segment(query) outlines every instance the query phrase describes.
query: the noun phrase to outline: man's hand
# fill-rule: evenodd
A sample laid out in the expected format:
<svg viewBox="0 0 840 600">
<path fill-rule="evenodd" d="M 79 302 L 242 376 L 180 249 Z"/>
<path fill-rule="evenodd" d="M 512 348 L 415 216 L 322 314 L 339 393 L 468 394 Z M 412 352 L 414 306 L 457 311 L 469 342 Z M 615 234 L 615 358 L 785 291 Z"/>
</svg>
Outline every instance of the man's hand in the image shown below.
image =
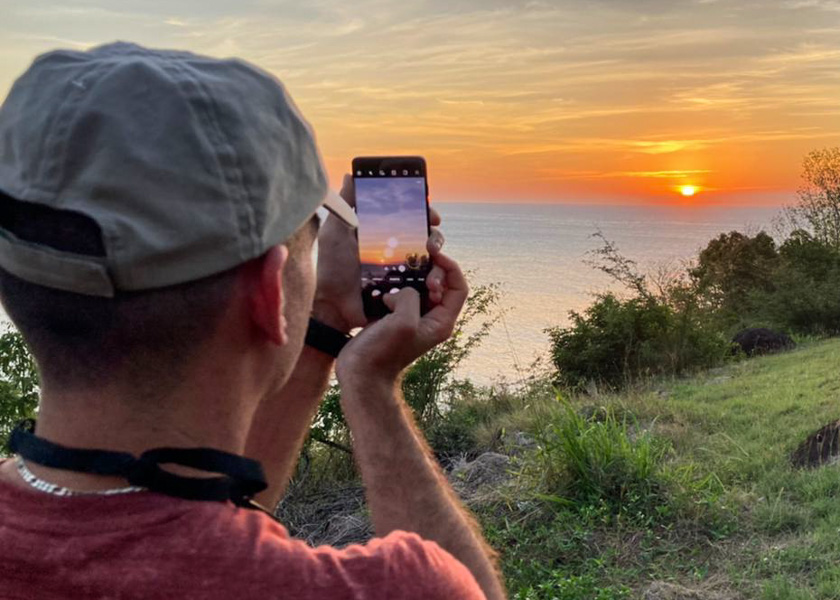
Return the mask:
<svg viewBox="0 0 840 600">
<path fill-rule="evenodd" d="M 395 380 L 401 371 L 430 349 L 449 338 L 452 333 L 459 314 L 468 296 L 468 285 L 457 263 L 437 250 L 433 255 L 434 267 L 427 278 L 430 296 L 438 304 L 421 318 L 419 294 L 413 288 L 404 288 L 396 294 L 387 294 L 382 298 L 392 312 L 364 329 L 341 351 L 336 367 L 336 373 L 341 384 L 351 379 L 371 380 Z"/>
<path fill-rule="evenodd" d="M 313 305 L 313 317 L 341 331 L 348 332 L 352 329 L 366 325 L 367 320 L 364 314 L 361 292 L 361 269 L 358 257 L 358 244 L 355 233 L 337 219 L 329 217 L 324 224 L 319 234 L 319 250 L 316 293 Z M 427 245 L 432 255 L 443 246 L 443 236 L 436 228 L 441 222 L 440 216 L 434 209 L 430 209 L 429 216 L 432 229 Z M 350 175 L 345 175 L 340 194 L 351 207 L 355 207 L 355 196 L 353 180 Z M 430 300 L 433 304 L 441 301 L 441 292 L 429 281 Z M 436 275 L 440 279 L 440 272 L 433 271 L 430 275 Z"/>
</svg>

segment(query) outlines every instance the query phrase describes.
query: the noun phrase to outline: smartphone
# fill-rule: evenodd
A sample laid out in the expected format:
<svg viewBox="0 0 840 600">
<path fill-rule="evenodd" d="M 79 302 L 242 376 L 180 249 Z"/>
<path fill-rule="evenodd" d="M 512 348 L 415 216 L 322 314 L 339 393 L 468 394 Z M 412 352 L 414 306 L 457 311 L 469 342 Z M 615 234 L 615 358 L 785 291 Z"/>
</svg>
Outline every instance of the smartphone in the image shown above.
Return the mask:
<svg viewBox="0 0 840 600">
<path fill-rule="evenodd" d="M 391 156 L 387 157 L 357 157 L 351 162 L 355 186 L 356 210 L 359 222 L 357 234 L 361 267 L 361 286 L 365 315 L 372 320 L 390 313 L 383 301 L 385 294 L 395 293 L 406 287 L 412 287 L 421 294 L 421 313 L 429 309 L 426 279 L 432 267 L 426 244 L 430 233 L 427 171 L 425 160 L 418 156 Z"/>
</svg>

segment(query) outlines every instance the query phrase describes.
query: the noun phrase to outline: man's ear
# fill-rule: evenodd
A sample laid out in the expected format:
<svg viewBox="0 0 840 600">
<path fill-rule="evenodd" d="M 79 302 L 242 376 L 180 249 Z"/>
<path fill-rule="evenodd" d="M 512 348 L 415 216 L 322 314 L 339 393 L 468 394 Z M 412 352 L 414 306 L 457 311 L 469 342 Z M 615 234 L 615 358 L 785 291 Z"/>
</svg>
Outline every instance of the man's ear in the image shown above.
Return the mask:
<svg viewBox="0 0 840 600">
<path fill-rule="evenodd" d="M 289 252 L 286 246 L 278 245 L 268 250 L 266 254 L 261 257 L 257 266 L 257 284 L 250 298 L 251 319 L 273 344 L 280 346 L 286 344 L 288 339 L 287 324 L 283 311 L 284 307 L 283 270 L 287 262 Z"/>
</svg>

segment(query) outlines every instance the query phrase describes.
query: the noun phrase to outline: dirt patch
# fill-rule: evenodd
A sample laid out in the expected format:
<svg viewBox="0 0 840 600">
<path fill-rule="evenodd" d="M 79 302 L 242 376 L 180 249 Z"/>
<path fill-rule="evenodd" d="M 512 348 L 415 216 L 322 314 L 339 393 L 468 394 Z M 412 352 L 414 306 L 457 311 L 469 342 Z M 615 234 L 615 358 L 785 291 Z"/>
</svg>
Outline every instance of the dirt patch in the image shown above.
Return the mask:
<svg viewBox="0 0 840 600">
<path fill-rule="evenodd" d="M 455 464 L 448 476 L 453 488 L 460 498 L 470 505 L 484 502 L 498 495 L 499 489 L 510 480 L 511 458 L 506 455 L 490 452 L 481 455 L 472 461 L 465 461 Z"/>
<path fill-rule="evenodd" d="M 276 514 L 292 536 L 305 541 L 312 546 L 325 544 L 340 547 L 353 543 L 364 543 L 373 537 L 373 529 L 367 514 L 363 487 L 358 484 L 344 487 L 320 491 L 316 493 L 290 493 L 279 505 Z"/>
<path fill-rule="evenodd" d="M 305 541 L 312 546 L 325 544 L 340 547 L 355 543 L 364 543 L 371 539 L 374 533 L 367 510 L 363 487 L 359 485 L 349 485 L 338 488 L 306 492 L 292 489 L 279 505 L 276 514 L 292 536 Z M 447 476 L 454 490 L 469 507 L 490 503 L 499 498 L 499 491 L 511 478 L 511 457 L 491 452 L 481 455 L 472 461 L 462 460 L 456 463 Z"/>
<path fill-rule="evenodd" d="M 840 458 L 840 420 L 828 424 L 812 434 L 791 454 L 791 461 L 797 468 L 815 468 L 827 464 L 836 463 Z"/>
<path fill-rule="evenodd" d="M 653 582 L 644 593 L 643 600 L 735 600 L 738 598 L 727 592 L 721 592 L 712 590 L 694 589 L 688 588 L 671 583 L 663 582 Z"/>
</svg>

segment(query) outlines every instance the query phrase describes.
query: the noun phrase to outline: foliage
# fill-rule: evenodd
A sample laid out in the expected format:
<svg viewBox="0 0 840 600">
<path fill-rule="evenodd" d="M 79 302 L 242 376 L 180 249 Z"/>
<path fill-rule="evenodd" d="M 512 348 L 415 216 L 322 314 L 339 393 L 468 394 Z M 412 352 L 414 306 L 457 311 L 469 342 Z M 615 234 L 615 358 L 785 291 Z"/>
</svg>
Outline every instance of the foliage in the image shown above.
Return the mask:
<svg viewBox="0 0 840 600">
<path fill-rule="evenodd" d="M 763 231 L 751 237 L 735 230 L 711 240 L 699 254 L 697 265 L 688 272 L 696 284 L 698 292 L 704 302 L 728 323 L 743 321 L 750 312 L 755 310 L 750 301 L 756 291 L 769 292 L 774 289 L 774 280 L 779 261 L 779 257 L 774 240 Z"/>
<path fill-rule="evenodd" d="M 23 419 L 33 417 L 37 409 L 39 393 L 38 377 L 34 361 L 25 344 L 21 335 L 16 330 L 8 329 L 0 336 L 0 441 L 3 451 L 7 450 L 6 444 L 8 436 L 15 425 Z"/>
<path fill-rule="evenodd" d="M 406 402 L 413 410 L 415 415 L 422 427 L 429 428 L 441 416 L 442 396 L 455 370 L 484 339 L 503 314 L 499 311 L 500 293 L 498 283 L 474 287 L 459 318 L 452 336 L 416 360 L 403 376 L 402 389 Z"/>
<path fill-rule="evenodd" d="M 499 309 L 500 293 L 498 283 L 474 287 L 458 320 L 452 336 L 417 360 L 405 373 L 402 382 L 402 390 L 407 403 L 412 408 L 420 426 L 426 430 L 431 430 L 440 421 L 446 398 L 464 391 L 464 382 L 453 381 L 453 374 L 459 365 L 486 336 L 502 315 Z M 309 439 L 350 450 L 346 445 L 348 434 L 340 403 L 340 387 L 334 383 L 328 391 L 316 415 Z M 448 439 L 444 426 L 437 429 L 433 439 L 445 453 L 462 447 L 466 444 L 466 438 L 456 439 L 462 433 L 452 430 L 453 440 Z"/>
<path fill-rule="evenodd" d="M 690 306 L 680 310 L 654 298 L 633 298 L 622 300 L 610 292 L 598 296 L 595 302 L 581 314 L 570 312 L 572 323 L 569 327 L 549 329 L 553 361 L 557 371 L 556 380 L 559 385 L 573 389 L 584 389 L 592 382 L 615 388 L 639 379 L 657 375 L 679 374 L 689 369 L 717 364 L 725 359 L 729 346 L 721 335 L 714 331 L 703 321 L 699 312 L 692 311 Z"/>
<path fill-rule="evenodd" d="M 722 334 L 714 328 L 708 311 L 701 304 L 700 295 L 693 280 L 679 275 L 662 278 L 653 287 L 646 277 L 638 272 L 634 262 L 621 255 L 616 246 L 597 233 L 603 244 L 594 254 L 593 266 L 607 274 L 628 289 L 630 297 L 622 299 L 612 292 L 597 294 L 595 301 L 582 313 L 570 312 L 571 325 L 547 329 L 551 344 L 552 360 L 556 370 L 555 382 L 564 387 L 579 390 L 594 382 L 615 389 L 638 379 L 658 375 L 676 375 L 695 368 L 711 366 L 723 362 L 729 351 L 729 345 Z"/>
<path fill-rule="evenodd" d="M 611 407 L 601 408 L 588 418 L 578 413 L 570 402 L 558 398 L 563 407 L 539 435 L 534 467 L 540 481 L 539 486 L 551 501 L 562 503 L 602 504 L 614 513 L 640 510 L 647 514 L 663 503 L 665 483 L 662 474 L 662 466 L 669 448 L 626 416 L 619 417 Z"/>
<path fill-rule="evenodd" d="M 482 435 L 489 429 L 493 429 L 502 417 L 511 413 L 522 405 L 521 393 L 512 393 L 504 386 L 478 387 L 467 380 L 460 380 L 451 384 L 440 417 L 423 432 L 439 459 L 444 460 L 454 457 L 462 457 L 473 458 L 483 452 L 497 450 L 505 431 L 501 429 L 494 430 L 490 436 Z"/>
<path fill-rule="evenodd" d="M 755 321 L 766 323 L 783 330 L 803 335 L 840 335 L 840 250 L 817 239 L 803 230 L 795 230 L 779 247 L 779 261 L 774 275 L 775 285 L 772 290 L 754 291 L 750 303 L 753 307 L 753 317 Z"/>
<path fill-rule="evenodd" d="M 811 151 L 803 161 L 803 185 L 798 192 L 797 203 L 785 209 L 785 216 L 791 228 L 807 230 L 816 240 L 829 246 L 840 249 L 840 146 Z"/>
<path fill-rule="evenodd" d="M 590 575 L 579 576 L 566 574 L 561 571 L 555 571 L 548 574 L 545 580 L 520 591 L 514 596 L 515 600 L 617 600 L 630 598 L 630 588 L 624 585 L 603 587 L 598 586 L 596 578 Z"/>
</svg>

